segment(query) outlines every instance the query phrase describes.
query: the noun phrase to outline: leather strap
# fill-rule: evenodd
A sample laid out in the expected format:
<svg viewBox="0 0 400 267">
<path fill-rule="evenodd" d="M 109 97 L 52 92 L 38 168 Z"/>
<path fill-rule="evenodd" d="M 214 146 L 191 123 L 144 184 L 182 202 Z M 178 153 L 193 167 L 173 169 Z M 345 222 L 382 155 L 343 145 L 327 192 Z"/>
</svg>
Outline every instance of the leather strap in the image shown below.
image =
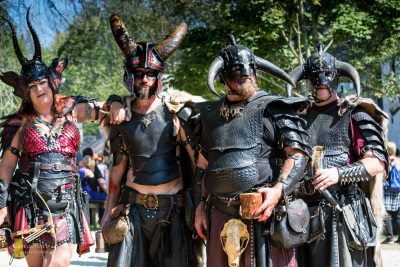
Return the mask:
<svg viewBox="0 0 400 267">
<path fill-rule="evenodd" d="M 57 163 L 43 163 L 35 162 L 31 162 L 29 163 L 21 166 L 21 172 L 25 173 L 29 173 L 36 170 L 44 170 L 63 171 L 69 171 L 76 172 L 78 168 L 77 167 L 76 165 L 65 164 Z"/>
<path fill-rule="evenodd" d="M 239 217 L 240 200 L 227 200 L 219 198 L 216 197 L 211 195 L 210 200 L 212 205 L 219 210 L 230 215 L 235 217 Z"/>
</svg>

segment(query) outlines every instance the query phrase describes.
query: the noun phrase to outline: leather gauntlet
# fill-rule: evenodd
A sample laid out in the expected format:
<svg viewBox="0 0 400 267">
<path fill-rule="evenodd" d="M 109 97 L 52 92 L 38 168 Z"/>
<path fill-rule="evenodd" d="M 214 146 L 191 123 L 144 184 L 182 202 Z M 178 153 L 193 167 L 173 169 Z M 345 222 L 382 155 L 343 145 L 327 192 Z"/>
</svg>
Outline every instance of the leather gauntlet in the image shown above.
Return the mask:
<svg viewBox="0 0 400 267">
<path fill-rule="evenodd" d="M 358 161 L 347 166 L 339 167 L 338 168 L 339 180 L 342 184 L 349 183 L 353 183 L 363 181 L 367 181 L 373 177 L 368 173 L 368 172 L 365 167 L 362 163 Z"/>
<path fill-rule="evenodd" d="M 300 156 L 298 157 L 290 157 L 295 160 L 294 161 L 294 165 L 289 174 L 285 177 L 280 176 L 277 181 L 283 183 L 283 194 L 286 196 L 292 193 L 295 189 L 295 187 L 304 175 L 305 168 L 308 160 L 308 158 Z"/>
<path fill-rule="evenodd" d="M 7 206 L 8 190 L 8 185 L 4 180 L 0 178 L 0 208 L 3 208 Z"/>
</svg>

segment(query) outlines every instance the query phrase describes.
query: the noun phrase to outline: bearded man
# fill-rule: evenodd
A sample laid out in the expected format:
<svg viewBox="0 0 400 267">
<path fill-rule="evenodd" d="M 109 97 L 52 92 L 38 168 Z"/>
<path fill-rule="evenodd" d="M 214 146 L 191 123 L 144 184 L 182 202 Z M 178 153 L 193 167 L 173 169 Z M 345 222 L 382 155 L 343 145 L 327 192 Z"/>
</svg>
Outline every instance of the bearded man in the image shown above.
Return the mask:
<svg viewBox="0 0 400 267">
<path fill-rule="evenodd" d="M 228 258 L 224 251 L 227 247 L 225 237 L 221 236 L 221 231 L 224 227 L 222 235 L 229 231 L 224 226 L 229 221 L 240 218 L 239 211 L 240 204 L 239 195 L 248 192 L 260 192 L 263 198 L 262 204 L 251 214 L 255 219 L 245 221 L 249 235 L 241 236 L 239 249 L 243 250 L 240 260 L 240 266 L 292 266 L 296 264 L 292 247 L 287 249 L 270 244 L 266 232 L 268 228 L 267 221 L 279 201 L 290 194 L 302 176 L 311 150 L 305 141 L 305 132 L 301 125 L 301 120 L 297 117 L 296 110 L 306 102 L 298 99 L 286 99 L 270 95 L 257 86 L 257 70 L 266 72 L 288 83 L 293 84 L 287 73 L 268 61 L 257 56 L 247 47 L 237 44 L 233 35 L 227 35 L 227 46 L 220 51 L 218 56 L 208 70 L 208 89 L 215 94 L 214 81 L 217 75 L 224 84 L 226 94 L 218 100 L 199 104 L 200 117 L 198 127 L 198 152 L 196 177 L 202 183 L 200 202 L 196 209 L 195 220 L 195 227 L 199 236 L 207 241 L 207 258 L 208 266 L 227 266 Z M 235 263 L 230 262 L 229 266 L 237 266 L 239 262 Z"/>
<path fill-rule="evenodd" d="M 195 266 L 190 248 L 190 235 L 185 224 L 184 213 L 183 181 L 181 173 L 179 158 L 179 147 L 181 130 L 178 115 L 170 109 L 169 100 L 166 96 L 161 94 L 162 87 L 161 78 L 165 61 L 178 47 L 187 33 L 187 26 L 184 22 L 178 26 L 173 33 L 160 44 L 148 42 L 135 42 L 128 32 L 120 17 L 114 13 L 110 19 L 111 28 L 117 43 L 125 56 L 125 67 L 124 82 L 131 95 L 123 101 L 127 108 L 127 119 L 122 123 L 111 127 L 110 139 L 114 162 L 110 172 L 109 193 L 107 200 L 106 209 L 102 222 L 103 233 L 110 220 L 119 216 L 127 205 L 130 205 L 128 218 L 129 230 L 124 239 L 111 246 L 109 251 L 108 266 Z M 124 100 L 116 96 L 111 96 L 107 102 L 111 103 L 111 110 L 117 110 L 122 107 L 116 102 Z M 130 169 L 129 176 L 125 173 Z"/>
</svg>

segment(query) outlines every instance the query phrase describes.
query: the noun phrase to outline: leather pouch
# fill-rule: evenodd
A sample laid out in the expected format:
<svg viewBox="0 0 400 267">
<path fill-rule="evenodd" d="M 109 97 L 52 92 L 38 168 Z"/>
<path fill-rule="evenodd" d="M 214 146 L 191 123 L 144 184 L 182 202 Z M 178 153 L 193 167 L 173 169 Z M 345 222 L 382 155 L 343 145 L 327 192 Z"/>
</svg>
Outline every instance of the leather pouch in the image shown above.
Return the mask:
<svg viewBox="0 0 400 267">
<path fill-rule="evenodd" d="M 325 234 L 324 213 L 323 208 L 320 205 L 316 206 L 309 207 L 310 217 L 310 225 L 309 236 L 307 242 L 310 243 L 317 239 L 321 237 Z"/>
<path fill-rule="evenodd" d="M 342 211 L 345 227 L 345 231 L 347 242 L 349 247 L 356 250 L 363 250 L 369 247 L 376 246 L 377 242 L 377 225 L 375 217 L 373 214 L 370 202 L 364 195 L 362 192 L 359 197 L 352 199 L 351 203 L 343 207 L 342 206 Z"/>
<path fill-rule="evenodd" d="M 298 246 L 303 244 L 307 242 L 309 234 L 310 226 L 310 215 L 309 210 L 305 202 L 301 199 L 297 199 L 292 201 L 285 205 L 278 205 L 275 209 L 270 228 L 270 237 L 272 242 L 276 245 L 285 248 L 289 248 Z"/>
</svg>

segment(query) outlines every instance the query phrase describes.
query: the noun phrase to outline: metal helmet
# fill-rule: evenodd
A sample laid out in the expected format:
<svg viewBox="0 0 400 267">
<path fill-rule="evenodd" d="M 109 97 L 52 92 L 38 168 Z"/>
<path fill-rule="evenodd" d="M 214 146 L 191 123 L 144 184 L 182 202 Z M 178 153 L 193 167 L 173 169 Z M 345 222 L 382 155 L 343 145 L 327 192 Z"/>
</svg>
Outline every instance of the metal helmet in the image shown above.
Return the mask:
<svg viewBox="0 0 400 267">
<path fill-rule="evenodd" d="M 13 46 L 19 62 L 22 67 L 20 75 L 12 71 L 1 73 L 0 78 L 4 83 L 13 87 L 15 95 L 26 101 L 29 101 L 29 93 L 28 86 L 29 82 L 46 78 L 48 78 L 50 87 L 52 88 L 55 93 L 58 93 L 63 80 L 61 76 L 62 71 L 66 68 L 68 62 L 67 58 L 63 59 L 55 58 L 49 68 L 42 60 L 40 41 L 37 34 L 30 22 L 29 16 L 30 8 L 27 9 L 26 19 L 30 32 L 32 36 L 35 50 L 32 60 L 25 58 L 19 46 L 14 26 L 9 20 L 2 18 L 4 20 L 8 23 L 12 32 Z"/>
<path fill-rule="evenodd" d="M 317 46 L 317 51 L 310 56 L 303 65 L 299 65 L 292 71 L 290 75 L 293 81 L 297 82 L 303 79 L 307 79 L 307 86 L 310 94 L 315 100 L 316 88 L 321 85 L 326 85 L 332 93 L 337 90 L 338 82 L 340 76 L 345 76 L 350 78 L 353 82 L 355 86 L 357 96 L 360 96 L 360 80 L 359 75 L 356 69 L 348 63 L 340 61 L 330 54 L 325 52 L 323 45 L 319 44 Z M 287 85 L 286 90 L 289 97 L 292 95 L 292 89 L 296 86 Z"/>
<path fill-rule="evenodd" d="M 233 35 L 229 34 L 226 39 L 226 47 L 221 50 L 218 55 L 209 68 L 208 75 L 207 85 L 210 92 L 216 95 L 219 95 L 215 89 L 214 84 L 214 80 L 219 74 L 223 80 L 232 70 L 235 65 L 242 65 L 241 74 L 244 75 L 248 75 L 253 72 L 256 73 L 256 69 L 270 74 L 284 81 L 293 85 L 294 84 L 287 73 L 272 63 L 255 55 L 250 49 L 242 45 L 237 44 Z"/>
<path fill-rule="evenodd" d="M 149 68 L 161 72 L 163 71 L 165 62 L 175 51 L 179 46 L 187 33 L 187 24 L 184 22 L 177 26 L 174 32 L 168 37 L 160 43 L 158 44 L 151 42 L 135 42 L 127 30 L 121 18 L 117 14 L 113 13 L 110 18 L 110 26 L 116 42 L 126 58 L 124 62 L 125 72 L 124 78 L 125 84 L 130 92 L 133 93 L 133 83 L 134 77 L 132 77 L 134 71 L 133 70 L 137 68 Z"/>
</svg>

